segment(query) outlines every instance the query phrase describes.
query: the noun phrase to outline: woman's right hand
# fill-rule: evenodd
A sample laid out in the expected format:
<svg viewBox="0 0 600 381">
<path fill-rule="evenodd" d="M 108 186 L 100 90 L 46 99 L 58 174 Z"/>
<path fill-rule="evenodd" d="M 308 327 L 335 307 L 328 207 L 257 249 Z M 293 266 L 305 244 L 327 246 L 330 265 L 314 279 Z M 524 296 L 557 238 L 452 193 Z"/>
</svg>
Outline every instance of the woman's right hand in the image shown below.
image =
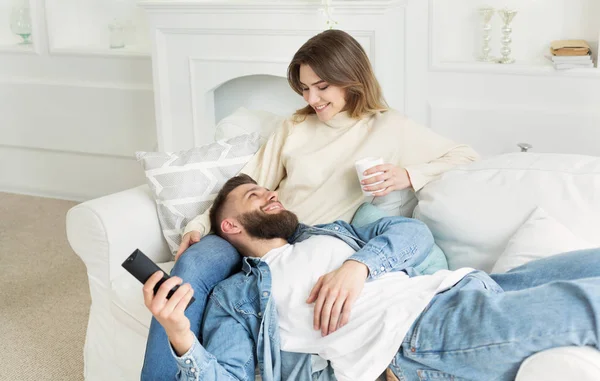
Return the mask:
<svg viewBox="0 0 600 381">
<path fill-rule="evenodd" d="M 175 261 L 177 261 L 183 252 L 186 250 L 192 245 L 196 243 L 201 239 L 201 235 L 199 231 L 190 231 L 183 236 L 182 239 L 181 243 L 175 257 Z"/>
</svg>

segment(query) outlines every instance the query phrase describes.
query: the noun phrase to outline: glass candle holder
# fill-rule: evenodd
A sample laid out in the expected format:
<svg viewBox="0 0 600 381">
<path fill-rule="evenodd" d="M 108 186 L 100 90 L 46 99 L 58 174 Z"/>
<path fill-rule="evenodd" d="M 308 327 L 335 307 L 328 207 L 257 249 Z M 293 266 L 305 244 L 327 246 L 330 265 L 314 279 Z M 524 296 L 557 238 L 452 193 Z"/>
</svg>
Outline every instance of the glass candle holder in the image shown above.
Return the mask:
<svg viewBox="0 0 600 381">
<path fill-rule="evenodd" d="M 482 46 L 481 53 L 478 60 L 484 62 L 488 62 L 494 60 L 490 55 L 491 48 L 490 47 L 490 43 L 492 26 L 490 22 L 495 12 L 495 9 L 491 7 L 485 7 L 478 10 L 482 18 Z"/>
<path fill-rule="evenodd" d="M 112 49 L 125 48 L 125 25 L 115 18 L 108 26 L 109 30 L 109 47 Z"/>
<path fill-rule="evenodd" d="M 504 8 L 505 9 L 498 10 L 498 12 L 504 22 L 504 26 L 502 28 L 502 32 L 503 36 L 501 41 L 503 45 L 501 49 L 502 58 L 501 58 L 496 62 L 503 64 L 510 64 L 515 62 L 514 58 L 510 57 L 511 51 L 510 46 L 512 42 L 512 29 L 510 25 L 512 21 L 518 12 L 512 9 Z"/>
</svg>

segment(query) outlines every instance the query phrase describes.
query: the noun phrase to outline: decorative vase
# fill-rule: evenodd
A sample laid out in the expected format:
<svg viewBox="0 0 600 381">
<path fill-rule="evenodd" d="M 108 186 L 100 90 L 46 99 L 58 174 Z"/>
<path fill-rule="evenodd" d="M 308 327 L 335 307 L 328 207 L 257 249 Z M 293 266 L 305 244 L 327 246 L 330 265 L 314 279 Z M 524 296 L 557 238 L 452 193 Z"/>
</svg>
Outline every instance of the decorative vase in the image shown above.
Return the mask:
<svg viewBox="0 0 600 381">
<path fill-rule="evenodd" d="M 10 18 L 10 27 L 12 32 L 20 37 L 24 40 L 19 45 L 27 45 L 32 44 L 30 39 L 32 32 L 31 12 L 29 7 L 26 3 L 22 3 L 21 5 L 13 7 L 11 11 Z"/>
</svg>

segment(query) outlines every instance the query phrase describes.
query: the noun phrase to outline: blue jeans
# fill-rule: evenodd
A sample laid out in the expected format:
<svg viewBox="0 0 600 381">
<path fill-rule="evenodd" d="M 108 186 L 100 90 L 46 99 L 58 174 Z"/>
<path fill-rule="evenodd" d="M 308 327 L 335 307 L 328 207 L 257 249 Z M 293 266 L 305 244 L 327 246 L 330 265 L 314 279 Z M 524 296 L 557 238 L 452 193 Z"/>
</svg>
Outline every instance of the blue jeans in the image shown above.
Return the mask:
<svg viewBox="0 0 600 381">
<path fill-rule="evenodd" d="M 427 308 L 413 325 L 391 365 L 392 369 L 401 381 L 450 380 L 514 380 L 522 361 L 539 351 L 562 346 L 591 346 L 599 348 L 600 332 L 600 248 L 567 253 L 532 262 L 503 274 L 488 275 L 480 271 L 470 274 L 450 290 L 436 295 Z"/>
<path fill-rule="evenodd" d="M 241 269 L 241 256 L 231 244 L 216 235 L 209 235 L 204 237 L 197 243 L 189 247 L 176 262 L 171 272 L 171 276 L 178 276 L 185 282 L 190 283 L 194 291 L 195 302 L 187 308 L 185 313 L 191 323 L 191 330 L 200 338 L 201 325 L 208 296 L 216 284 Z M 162 326 L 153 318 L 151 323 L 141 377 L 142 381 L 161 381 L 174 380 L 178 370 L 177 364 L 172 356 L 167 336 Z"/>
</svg>

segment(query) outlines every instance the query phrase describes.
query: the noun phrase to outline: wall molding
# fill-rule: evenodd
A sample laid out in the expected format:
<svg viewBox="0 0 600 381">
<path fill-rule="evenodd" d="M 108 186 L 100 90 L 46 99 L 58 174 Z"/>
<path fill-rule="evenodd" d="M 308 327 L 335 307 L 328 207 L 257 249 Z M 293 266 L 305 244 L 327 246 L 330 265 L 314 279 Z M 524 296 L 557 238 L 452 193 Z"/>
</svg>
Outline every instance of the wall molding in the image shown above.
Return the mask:
<svg viewBox="0 0 600 381">
<path fill-rule="evenodd" d="M 0 45 L 0 54 L 12 54 L 35 55 L 40 55 L 40 53 L 35 50 L 34 49 L 32 45 L 30 45 L 26 47 L 24 47 L 20 45 Z"/>
<path fill-rule="evenodd" d="M 79 193 L 59 192 L 45 191 L 32 187 L 24 187 L 22 186 L 16 187 L 9 184 L 4 184 L 0 183 L 0 192 L 18 194 L 28 196 L 57 199 L 67 201 L 84 202 L 95 198 L 99 196 L 98 195 L 86 193 Z"/>
<path fill-rule="evenodd" d="M 6 77 L 4 78 L 0 77 L 0 84 L 23 85 L 53 86 L 64 87 L 87 88 L 119 90 L 132 91 L 153 91 L 153 84 L 132 84 L 113 82 L 101 82 L 78 80 L 67 80 L 61 79 L 57 80 L 25 77 Z"/>
<path fill-rule="evenodd" d="M 503 65 L 491 63 L 468 62 L 461 63 L 437 62 L 430 66 L 430 71 L 443 72 L 448 72 L 474 74 L 499 75 L 538 76 L 567 77 L 583 77 L 596 78 L 600 77 L 600 68 L 577 69 L 563 70 L 556 70 L 550 62 L 546 65 L 534 65 L 530 64 L 520 65 L 519 64 Z"/>
<path fill-rule="evenodd" d="M 561 108 L 549 106 L 545 107 L 540 107 L 535 105 L 527 104 L 487 103 L 461 102 L 428 102 L 428 107 L 430 116 L 437 110 L 474 111 L 509 112 L 525 112 L 538 115 L 540 114 L 551 115 L 565 115 L 600 118 L 600 111 L 591 110 L 588 106 L 580 109 L 574 108 L 563 108 L 567 105 L 561 105 Z"/>
<path fill-rule="evenodd" d="M 430 103 L 428 110 L 433 130 L 454 140 L 469 144 L 484 157 L 511 152 L 519 152 L 518 143 L 528 143 L 533 145 L 532 151 L 598 156 L 598 149 L 595 143 L 600 140 L 600 131 L 596 128 L 600 120 L 600 112 L 583 107 L 579 109 L 572 107 L 566 109 L 547 105 L 509 104 L 453 102 Z"/>
<path fill-rule="evenodd" d="M 16 145 L 10 144 L 0 143 L 0 148 L 18 150 L 19 150 L 56 153 L 73 155 L 82 156 L 101 157 L 121 159 L 137 161 L 135 155 L 113 154 L 91 152 L 87 152 L 74 150 L 62 149 L 57 149 L 27 145 Z"/>
</svg>

